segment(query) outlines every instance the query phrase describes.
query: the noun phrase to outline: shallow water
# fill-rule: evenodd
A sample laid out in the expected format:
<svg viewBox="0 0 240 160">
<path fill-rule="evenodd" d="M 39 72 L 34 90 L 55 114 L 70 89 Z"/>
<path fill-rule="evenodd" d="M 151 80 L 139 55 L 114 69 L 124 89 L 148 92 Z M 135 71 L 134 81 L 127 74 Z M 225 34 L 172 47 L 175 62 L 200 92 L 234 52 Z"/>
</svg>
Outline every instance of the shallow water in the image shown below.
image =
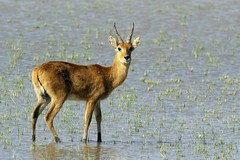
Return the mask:
<svg viewBox="0 0 240 160">
<path fill-rule="evenodd" d="M 0 159 L 236 159 L 240 156 L 239 151 L 240 126 L 239 115 L 240 111 L 239 100 L 240 72 L 239 74 L 240 44 L 240 2 L 236 0 L 228 1 L 184 1 L 153 1 L 149 2 L 141 1 L 136 2 L 129 0 L 120 2 L 107 0 L 90 2 L 86 1 L 50 1 L 40 0 L 34 1 L 0 0 L 0 88 L 1 92 L 0 97 Z M 133 21 L 135 25 L 134 37 L 141 34 L 141 42 L 139 47 L 133 52 L 131 68 L 124 84 L 115 90 L 109 98 L 102 102 L 102 112 L 103 116 L 102 129 L 103 144 L 96 143 L 96 123 L 93 118 L 89 131 L 89 143 L 84 145 L 81 141 L 85 106 L 84 102 L 75 102 L 67 101 L 55 120 L 54 125 L 63 143 L 58 144 L 54 143 L 53 138 L 43 120 L 43 114 L 39 117 L 37 128 L 37 141 L 33 145 L 31 141 L 31 113 L 36 102 L 36 98 L 31 83 L 31 72 L 34 67 L 44 62 L 52 60 L 60 60 L 74 63 L 89 64 L 96 63 L 104 65 L 111 65 L 114 55 L 114 51 L 108 43 L 108 37 L 113 31 L 113 22 L 116 22 L 120 34 L 125 38 Z"/>
</svg>

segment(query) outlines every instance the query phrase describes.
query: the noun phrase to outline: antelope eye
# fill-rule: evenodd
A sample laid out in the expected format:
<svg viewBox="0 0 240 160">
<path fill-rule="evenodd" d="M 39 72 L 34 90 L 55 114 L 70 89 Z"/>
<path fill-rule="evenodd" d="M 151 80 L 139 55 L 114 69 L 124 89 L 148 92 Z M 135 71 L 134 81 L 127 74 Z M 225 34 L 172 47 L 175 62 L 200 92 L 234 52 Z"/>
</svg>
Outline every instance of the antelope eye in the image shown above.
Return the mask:
<svg viewBox="0 0 240 160">
<path fill-rule="evenodd" d="M 132 51 L 134 50 L 134 47 L 130 47 L 129 50 Z"/>
<path fill-rule="evenodd" d="M 118 47 L 118 51 L 121 51 L 121 49 L 122 48 Z"/>
</svg>

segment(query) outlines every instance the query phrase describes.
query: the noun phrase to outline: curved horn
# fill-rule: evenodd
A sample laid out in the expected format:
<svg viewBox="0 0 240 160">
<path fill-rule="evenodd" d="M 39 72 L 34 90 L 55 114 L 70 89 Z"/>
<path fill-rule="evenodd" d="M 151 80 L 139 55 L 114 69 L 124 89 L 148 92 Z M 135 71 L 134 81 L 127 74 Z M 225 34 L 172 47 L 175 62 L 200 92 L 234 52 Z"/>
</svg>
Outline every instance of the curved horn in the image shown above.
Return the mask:
<svg viewBox="0 0 240 160">
<path fill-rule="evenodd" d="M 116 34 L 118 41 L 118 43 L 123 43 L 123 41 L 116 28 L 115 22 L 114 24 L 115 34 Z"/>
<path fill-rule="evenodd" d="M 134 28 L 134 24 L 133 22 L 132 28 L 129 34 L 128 35 L 127 39 L 126 40 L 127 43 L 131 43 L 131 39 L 133 34 Z"/>
</svg>

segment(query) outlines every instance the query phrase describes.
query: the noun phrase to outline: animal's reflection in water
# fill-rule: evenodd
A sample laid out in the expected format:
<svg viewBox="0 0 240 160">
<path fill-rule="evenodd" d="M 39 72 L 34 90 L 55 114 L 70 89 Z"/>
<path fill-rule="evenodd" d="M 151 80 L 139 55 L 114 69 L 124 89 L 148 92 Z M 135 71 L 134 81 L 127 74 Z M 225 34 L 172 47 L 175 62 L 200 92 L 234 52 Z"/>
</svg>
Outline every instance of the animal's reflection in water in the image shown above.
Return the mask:
<svg viewBox="0 0 240 160">
<path fill-rule="evenodd" d="M 101 156 L 105 157 L 104 152 L 106 153 L 105 151 L 101 152 L 101 146 L 98 142 L 94 145 L 84 144 L 80 144 L 79 142 L 79 146 L 71 144 L 70 145 L 64 144 L 63 146 L 60 142 L 60 144 L 57 144 L 53 142 L 54 143 L 52 143 L 45 145 L 33 145 L 32 153 L 33 159 L 52 159 L 50 160 L 58 159 L 62 159 L 60 158 L 67 159 L 81 159 L 85 160 L 92 159 L 101 159 Z"/>
</svg>

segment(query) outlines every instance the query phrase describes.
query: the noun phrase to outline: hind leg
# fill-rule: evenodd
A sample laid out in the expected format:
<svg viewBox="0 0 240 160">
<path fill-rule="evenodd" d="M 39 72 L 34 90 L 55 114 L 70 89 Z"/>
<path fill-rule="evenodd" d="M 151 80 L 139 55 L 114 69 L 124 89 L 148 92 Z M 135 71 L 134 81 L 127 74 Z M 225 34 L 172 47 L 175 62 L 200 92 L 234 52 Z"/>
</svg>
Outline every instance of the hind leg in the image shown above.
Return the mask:
<svg viewBox="0 0 240 160">
<path fill-rule="evenodd" d="M 53 120 L 61 108 L 66 98 L 66 96 L 65 96 L 60 97 L 59 95 L 58 99 L 54 98 L 52 100 L 51 105 L 49 109 L 44 118 L 45 121 L 55 140 L 55 142 L 59 143 L 60 141 L 60 139 L 57 134 L 54 128 L 53 124 Z"/>
<path fill-rule="evenodd" d="M 35 134 L 36 136 L 36 125 L 38 117 L 42 112 L 47 105 L 49 104 L 50 100 L 50 98 L 48 97 L 44 97 L 40 96 L 39 98 L 38 96 L 38 100 L 35 108 L 33 112 L 32 113 L 32 141 L 35 141 L 36 137 Z"/>
</svg>

